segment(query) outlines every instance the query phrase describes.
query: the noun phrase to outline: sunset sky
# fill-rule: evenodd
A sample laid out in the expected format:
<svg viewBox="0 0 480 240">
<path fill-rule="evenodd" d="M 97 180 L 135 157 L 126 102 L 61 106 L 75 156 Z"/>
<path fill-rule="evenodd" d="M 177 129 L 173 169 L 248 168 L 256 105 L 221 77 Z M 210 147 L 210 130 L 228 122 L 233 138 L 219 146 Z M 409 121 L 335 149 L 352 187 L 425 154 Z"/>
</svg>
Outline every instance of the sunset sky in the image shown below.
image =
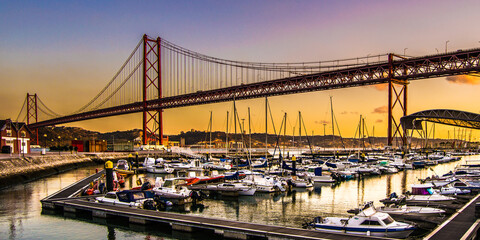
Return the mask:
<svg viewBox="0 0 480 240">
<path fill-rule="evenodd" d="M 182 47 L 214 57 L 235 60 L 261 62 L 294 62 L 330 60 L 368 56 L 393 52 L 403 55 L 419 56 L 441 52 L 467 49 L 480 47 L 480 0 L 453 1 L 436 0 L 426 1 L 192 1 L 0 1 L 0 119 L 16 118 L 27 93 L 37 93 L 47 106 L 58 113 L 69 113 L 81 107 L 98 93 L 113 76 L 145 33 L 153 37 L 159 36 Z M 335 114 L 343 137 L 353 137 L 361 113 L 364 117 L 370 134 L 375 127 L 375 136 L 386 136 L 387 123 L 387 89 L 383 86 L 370 86 L 273 97 L 269 98 L 276 124 L 280 124 L 284 111 L 289 115 L 287 131 L 291 131 L 297 120 L 298 111 L 302 112 L 309 133 L 323 134 L 323 123 L 327 123 L 326 134 L 331 134 L 330 101 L 332 95 Z M 409 86 L 408 113 L 437 108 L 459 110 L 480 113 L 480 79 L 472 76 L 461 76 L 413 81 Z M 192 129 L 207 130 L 210 110 L 214 115 L 213 129 L 225 131 L 226 111 L 232 110 L 232 102 L 164 110 L 164 133 L 173 134 Z M 141 128 L 141 113 L 67 124 L 103 132 Z M 264 132 L 264 99 L 238 101 L 239 118 L 247 118 L 247 107 L 251 107 L 253 132 Z M 437 126 L 436 137 L 447 138 L 448 130 L 453 137 L 453 127 L 441 127 Z"/>
</svg>

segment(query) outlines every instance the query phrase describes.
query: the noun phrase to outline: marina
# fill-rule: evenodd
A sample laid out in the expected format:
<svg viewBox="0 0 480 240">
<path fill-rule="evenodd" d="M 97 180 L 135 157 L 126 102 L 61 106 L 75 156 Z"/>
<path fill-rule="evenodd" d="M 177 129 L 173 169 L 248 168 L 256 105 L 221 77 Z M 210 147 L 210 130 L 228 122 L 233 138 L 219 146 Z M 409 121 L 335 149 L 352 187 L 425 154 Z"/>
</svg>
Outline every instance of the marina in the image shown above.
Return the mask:
<svg viewBox="0 0 480 240">
<path fill-rule="evenodd" d="M 0 240 L 82 240 L 86 239 L 181 240 L 231 239 L 236 240 L 340 240 L 345 239 L 480 240 L 480 116 L 477 104 L 480 100 L 480 43 L 476 23 L 480 21 L 480 2 L 474 1 L 319 1 L 193 1 L 91 2 L 57 1 L 25 2 L 21 0 L 2 3 L 0 77 Z"/>
<path fill-rule="evenodd" d="M 239 239 L 264 238 L 286 237 L 285 231 L 292 234 L 291 239 L 341 239 L 346 236 L 306 229 L 302 229 L 302 225 L 308 220 L 320 215 L 327 216 L 342 216 L 347 212 L 341 210 L 352 208 L 369 199 L 375 201 L 378 206 L 378 201 L 388 195 L 386 190 L 383 194 L 378 195 L 370 193 L 369 196 L 361 196 L 351 203 L 345 202 L 346 198 L 333 199 L 331 214 L 318 212 L 317 207 L 325 208 L 324 204 L 310 205 L 324 198 L 331 198 L 333 193 L 327 190 L 336 189 L 340 191 L 346 191 L 345 187 L 353 187 L 348 185 L 353 183 L 357 193 L 366 192 L 370 184 L 381 182 L 391 186 L 384 186 L 390 191 L 401 191 L 402 183 L 396 180 L 405 181 L 405 186 L 422 176 L 426 176 L 433 171 L 438 172 L 445 171 L 457 165 L 452 162 L 445 165 L 438 165 L 432 170 L 425 169 L 409 170 L 400 172 L 396 175 L 363 177 L 359 179 L 342 182 L 337 185 L 328 185 L 316 186 L 310 191 L 295 191 L 277 196 L 269 194 L 258 194 L 254 196 L 237 198 L 208 198 L 202 201 L 205 210 L 198 212 L 189 210 L 180 212 L 174 210 L 162 211 L 155 211 L 115 206 L 107 206 L 103 204 L 96 203 L 92 197 L 72 197 L 72 194 L 85 187 L 85 183 L 89 182 L 103 173 L 103 171 L 94 174 L 53 194 L 42 200 L 43 211 L 55 215 L 67 216 L 74 219 L 82 218 L 93 219 L 104 219 L 107 223 L 113 219 L 120 220 L 127 224 L 141 225 L 147 228 L 154 226 L 162 226 L 170 231 L 181 231 L 193 234 L 198 231 L 210 234 Z M 251 201 L 261 205 L 263 202 L 273 204 L 270 208 L 275 212 L 275 208 L 282 206 L 287 207 L 288 215 L 294 217 L 282 223 L 282 221 L 273 224 L 267 220 L 274 216 L 266 210 L 264 219 L 254 219 L 245 220 L 249 215 L 241 205 L 254 206 Z M 459 208 L 458 214 L 451 210 L 455 214 L 451 217 L 460 217 L 464 220 L 451 220 L 443 227 L 450 227 L 460 221 L 463 226 L 474 226 L 474 211 L 466 211 Z M 218 218 L 218 214 L 222 212 L 217 206 L 219 202 L 229 205 L 238 205 L 237 213 L 223 212 L 227 218 Z M 474 209 L 475 201 L 478 197 L 473 195 L 474 199 L 464 197 L 462 201 L 469 210 Z M 300 204 L 300 219 L 295 220 L 294 208 L 288 209 L 291 205 Z M 155 175 L 144 174 L 139 178 L 143 179 L 147 177 L 154 177 Z M 456 236 L 464 236 L 464 232 L 455 231 Z M 354 236 L 359 239 L 368 238 L 372 236 Z M 281 203 L 275 204 L 275 197 L 280 199 Z M 471 159 L 476 156 L 466 156 Z M 471 227 L 466 227 L 465 232 Z M 231 221 L 233 215 L 235 220 Z M 411 220 L 416 218 L 405 218 Z"/>
</svg>

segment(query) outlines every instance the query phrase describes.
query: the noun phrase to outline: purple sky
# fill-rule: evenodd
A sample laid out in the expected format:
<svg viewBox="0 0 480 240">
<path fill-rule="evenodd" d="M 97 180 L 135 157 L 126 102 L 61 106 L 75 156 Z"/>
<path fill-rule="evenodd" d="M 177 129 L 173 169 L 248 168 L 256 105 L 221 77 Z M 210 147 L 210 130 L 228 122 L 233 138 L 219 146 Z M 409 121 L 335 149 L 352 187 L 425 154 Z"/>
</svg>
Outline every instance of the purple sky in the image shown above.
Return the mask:
<svg viewBox="0 0 480 240">
<path fill-rule="evenodd" d="M 480 47 L 480 14 L 480 1 L 265 1 L 16 1 L 0 1 L 0 114 L 0 118 L 16 118 L 27 92 L 37 93 L 48 106 L 60 113 L 67 113 L 85 104 L 109 81 L 144 34 L 161 37 L 180 46 L 208 55 L 227 59 L 263 62 L 289 62 L 330 60 L 380 54 L 391 52 L 416 56 L 444 52 L 447 39 L 449 50 Z M 370 128 L 375 124 L 376 135 L 386 135 L 386 114 L 376 112 L 387 104 L 387 91 L 371 87 L 361 87 L 270 98 L 279 122 L 283 111 L 292 115 L 292 125 L 295 121 L 293 115 L 302 110 L 308 128 L 319 134 L 324 132 L 321 122 L 329 120 L 329 96 L 333 96 L 338 119 L 344 135 L 353 136 L 360 113 L 366 116 Z M 409 113 L 432 108 L 450 108 L 479 113 L 479 82 L 472 78 L 463 82 L 453 82 L 440 78 L 410 83 L 409 89 Z M 165 132 L 172 134 L 193 128 L 206 131 L 210 111 L 214 112 L 214 129 L 223 130 L 226 112 L 231 109 L 231 102 L 169 110 L 165 111 Z M 140 113 L 135 115 L 94 120 L 72 124 L 94 130 L 107 131 L 141 128 Z M 250 100 L 239 102 L 239 110 L 244 116 L 248 105 L 256 112 L 254 130 L 262 132 L 263 100 Z M 196 114 L 193 122 L 188 114 Z"/>
</svg>

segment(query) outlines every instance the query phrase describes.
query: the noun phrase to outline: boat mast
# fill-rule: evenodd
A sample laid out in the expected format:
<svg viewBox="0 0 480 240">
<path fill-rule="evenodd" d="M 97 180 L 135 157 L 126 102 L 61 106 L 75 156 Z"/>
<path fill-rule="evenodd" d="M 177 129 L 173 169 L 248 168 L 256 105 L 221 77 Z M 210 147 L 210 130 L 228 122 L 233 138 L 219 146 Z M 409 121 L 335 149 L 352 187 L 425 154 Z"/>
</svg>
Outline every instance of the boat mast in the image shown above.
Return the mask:
<svg viewBox="0 0 480 240">
<path fill-rule="evenodd" d="M 268 157 L 268 97 L 265 97 L 265 158 L 267 161 Z"/>
<path fill-rule="evenodd" d="M 226 146 L 225 144 L 226 148 L 226 157 L 228 154 L 228 145 L 229 145 L 228 141 L 229 121 L 229 113 L 227 110 L 226 130 Z"/>
<path fill-rule="evenodd" d="M 251 139 L 251 120 L 250 111 L 250 107 L 248 107 L 248 117 L 249 133 L 249 152 L 250 166 L 251 164 L 251 144 L 252 146 Z"/>
<path fill-rule="evenodd" d="M 365 153 L 365 121 L 363 117 L 362 118 L 362 138 L 363 150 Z"/>
<path fill-rule="evenodd" d="M 283 140 L 284 138 L 283 147 L 283 154 L 285 154 L 286 148 L 286 120 L 287 114 L 285 111 L 284 120 L 284 136 Z"/>
<path fill-rule="evenodd" d="M 210 111 L 210 115 L 209 128 L 209 153 L 211 155 L 212 138 L 212 111 Z"/>
<path fill-rule="evenodd" d="M 235 150 L 235 155 L 236 167 L 237 172 L 238 170 L 238 161 L 237 157 L 238 149 L 238 144 L 236 138 L 237 133 L 236 116 L 236 106 L 235 97 L 233 98 L 234 112 L 234 124 L 235 128 L 234 126 L 235 132 L 234 136 Z"/>
<path fill-rule="evenodd" d="M 299 145 L 298 145 L 301 152 L 301 141 L 302 143 L 301 138 L 302 134 L 301 133 L 301 127 L 302 125 L 301 118 L 302 120 L 301 116 L 301 112 L 299 110 L 299 119 L 298 117 L 299 121 Z"/>
<path fill-rule="evenodd" d="M 334 120 L 333 109 L 332 96 L 330 96 L 331 113 L 332 123 L 332 137 L 333 139 L 335 134 L 334 131 Z"/>
</svg>

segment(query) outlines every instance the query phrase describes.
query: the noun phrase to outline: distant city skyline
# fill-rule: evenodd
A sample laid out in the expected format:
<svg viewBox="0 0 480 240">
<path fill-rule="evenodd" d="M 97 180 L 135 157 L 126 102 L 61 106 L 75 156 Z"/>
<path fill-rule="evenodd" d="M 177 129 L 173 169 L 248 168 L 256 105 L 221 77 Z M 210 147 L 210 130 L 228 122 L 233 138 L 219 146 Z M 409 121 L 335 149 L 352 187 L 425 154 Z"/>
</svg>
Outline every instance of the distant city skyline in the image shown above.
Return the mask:
<svg viewBox="0 0 480 240">
<path fill-rule="evenodd" d="M 159 36 L 182 47 L 214 57 L 234 60 L 262 62 L 288 62 L 321 61 L 370 56 L 392 52 L 402 55 L 417 56 L 480 47 L 480 29 L 476 26 L 480 19 L 480 2 L 476 1 L 430 1 L 197 1 L 87 2 L 65 1 L 22 1 L 2 2 L 0 10 L 0 95 L 0 119 L 16 118 L 27 93 L 37 93 L 45 104 L 57 112 L 67 114 L 83 105 L 96 95 L 113 76 L 145 33 L 153 37 Z M 342 136 L 353 138 L 360 116 L 365 117 L 368 131 L 376 136 L 386 136 L 387 124 L 387 91 L 385 85 L 370 86 L 270 97 L 269 100 L 277 131 L 284 113 L 288 113 L 287 134 L 292 134 L 299 111 L 301 111 L 308 131 L 318 135 L 326 134 L 331 135 L 330 96 L 333 96 L 333 106 Z M 456 76 L 412 81 L 408 87 L 408 114 L 428 109 L 452 109 L 480 113 L 480 78 L 473 76 Z M 164 110 L 164 133 L 173 134 L 192 129 L 207 131 L 210 111 L 214 112 L 213 130 L 226 131 L 226 111 L 232 112 L 233 103 L 228 102 Z M 102 132 L 141 128 L 141 113 L 65 124 Z M 252 132 L 265 132 L 264 98 L 236 102 L 240 118 L 247 119 L 247 107 L 251 108 Z M 453 138 L 454 127 L 437 126 L 436 137 Z M 273 131 L 269 121 L 269 134 Z"/>
</svg>

